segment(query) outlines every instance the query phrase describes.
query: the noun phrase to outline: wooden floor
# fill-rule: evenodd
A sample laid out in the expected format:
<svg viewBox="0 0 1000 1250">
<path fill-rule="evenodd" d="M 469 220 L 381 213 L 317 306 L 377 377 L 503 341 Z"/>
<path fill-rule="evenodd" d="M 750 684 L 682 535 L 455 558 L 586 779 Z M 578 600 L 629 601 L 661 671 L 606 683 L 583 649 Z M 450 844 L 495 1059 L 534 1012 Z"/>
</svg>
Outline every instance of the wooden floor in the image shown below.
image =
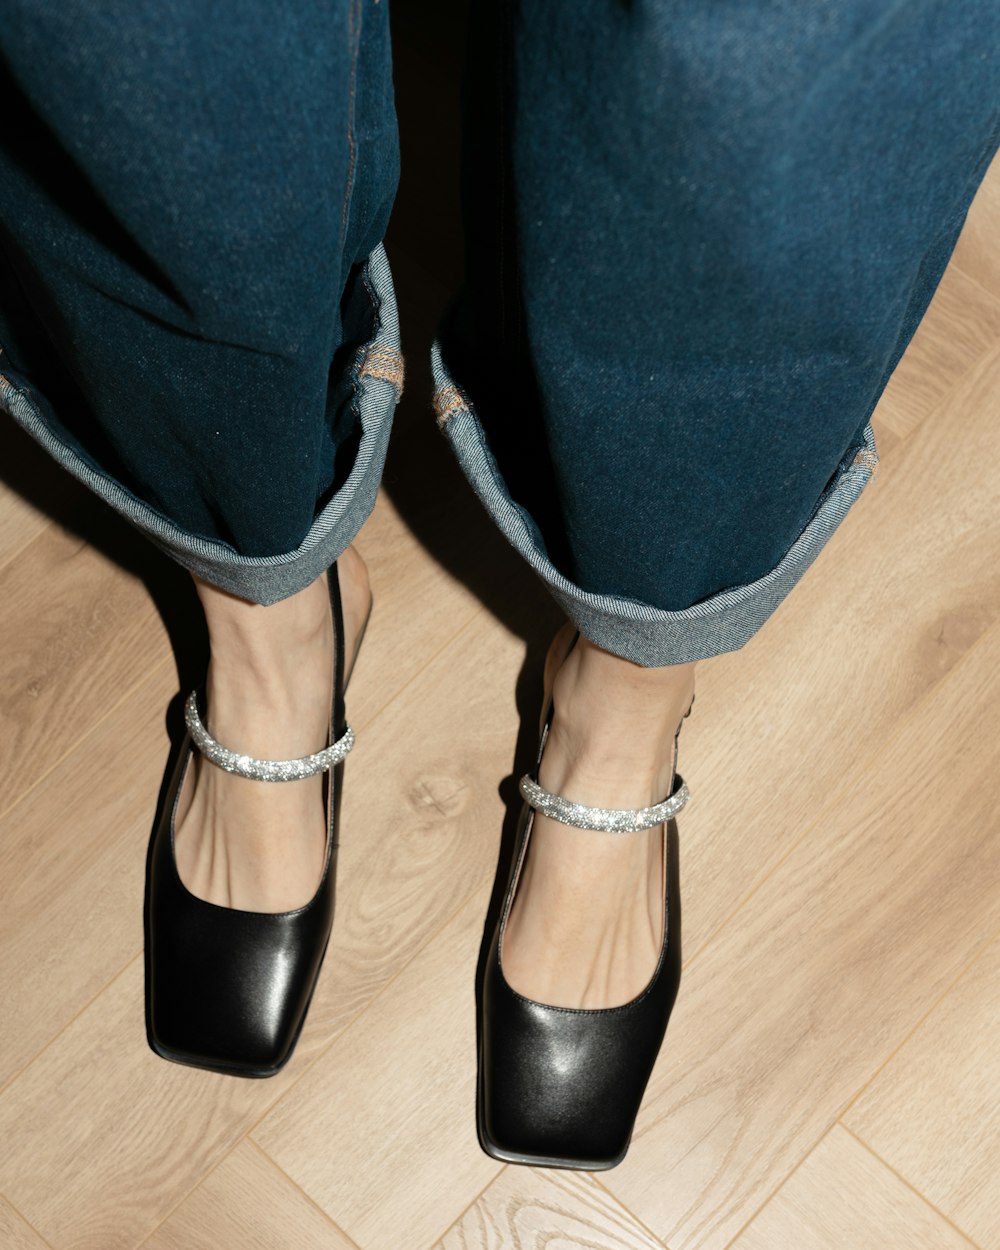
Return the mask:
<svg viewBox="0 0 1000 1250">
<path fill-rule="evenodd" d="M 590 1250 L 996 1250 L 1000 1245 L 1000 257 L 1000 165 L 983 186 L 947 276 L 877 415 L 881 469 L 801 585 L 745 649 L 700 666 L 697 709 L 682 737 L 682 767 L 696 797 L 680 819 L 686 962 L 679 1001 L 624 1165 L 597 1176 L 499 1166 L 478 1149 L 474 1125 L 474 977 L 503 829 L 509 838 L 516 772 L 527 762 L 543 651 L 557 619 L 543 592 L 497 537 L 457 472 L 427 407 L 425 366 L 417 361 L 377 508 L 360 539 L 376 589 L 376 609 L 351 690 L 350 714 L 360 739 L 347 769 L 338 909 L 333 941 L 301 1044 L 288 1068 L 273 1081 L 243 1081 L 166 1064 L 147 1048 L 143 1017 L 142 897 L 146 844 L 179 702 L 199 655 L 185 579 L 69 483 L 11 427 L 0 427 L 0 1239 L 3 1250 L 398 1250 L 586 1247 Z M 410 322 L 416 343 L 448 276 L 425 274 L 418 251 L 390 251 L 402 292 L 433 292 Z"/>
</svg>

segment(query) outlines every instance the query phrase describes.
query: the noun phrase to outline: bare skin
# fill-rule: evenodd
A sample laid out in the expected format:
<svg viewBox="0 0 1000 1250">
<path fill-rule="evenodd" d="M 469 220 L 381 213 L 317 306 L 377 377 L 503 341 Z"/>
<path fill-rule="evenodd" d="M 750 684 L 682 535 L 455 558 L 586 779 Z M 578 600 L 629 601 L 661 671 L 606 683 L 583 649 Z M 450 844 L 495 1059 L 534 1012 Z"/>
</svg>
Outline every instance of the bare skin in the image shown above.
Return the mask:
<svg viewBox="0 0 1000 1250">
<path fill-rule="evenodd" d="M 621 1005 L 641 992 L 654 974 L 662 942 L 664 907 L 664 826 L 639 833 L 614 835 L 567 826 L 535 812 L 527 852 L 502 942 L 502 964 L 507 983 L 524 996 L 554 1006 L 597 1008 Z M 568 625 L 553 639 L 546 665 L 546 687 L 553 690 L 554 714 L 538 775 L 543 788 L 584 805 L 638 809 L 658 803 L 672 791 L 674 735 L 694 696 L 694 664 L 646 669 L 610 654 L 581 637 L 566 657 L 574 630 Z"/>
<path fill-rule="evenodd" d="M 296 758 L 322 749 L 328 742 L 332 684 L 333 630 L 325 575 L 297 594 L 268 607 L 247 603 L 195 578 L 208 626 L 212 653 L 206 681 L 205 710 L 208 731 L 225 746 L 259 758 Z M 228 773 L 204 761 L 196 751 L 180 798 L 175 833 L 176 860 L 182 881 L 198 897 L 223 906 L 252 911 L 279 912 L 302 906 L 314 895 L 322 875 L 326 849 L 324 775 L 284 784 L 253 781 Z M 350 546 L 338 560 L 345 625 L 345 654 L 350 667 L 370 602 L 367 570 L 359 554 Z"/>
<path fill-rule="evenodd" d="M 606 1007 L 630 1000 L 648 984 L 660 952 L 663 914 L 663 829 L 617 836 L 575 829 L 537 815 L 502 949 L 505 976 L 516 990 L 538 1001 L 560 1006 Z M 545 788 L 581 802 L 604 807 L 644 807 L 660 800 L 671 790 L 674 733 L 693 695 L 694 664 L 648 670 L 614 656 L 581 638 L 567 657 L 573 627 L 567 627 L 554 638 L 547 661 L 547 686 L 553 689 L 555 712 L 538 779 Z M 195 582 L 207 619 L 212 651 L 206 687 L 207 728 L 217 739 L 233 749 L 263 758 L 292 758 L 320 750 L 328 741 L 333 643 L 325 576 L 294 596 L 266 609 L 235 598 L 205 583 Z M 177 866 L 186 888 L 207 901 L 248 911 L 282 912 L 303 905 L 313 896 L 321 878 L 326 848 L 323 776 L 287 783 L 258 783 L 223 772 L 195 755 L 180 798 L 175 836 Z M 345 619 L 345 653 L 350 667 L 370 601 L 367 569 L 352 546 L 338 560 Z"/>
</svg>

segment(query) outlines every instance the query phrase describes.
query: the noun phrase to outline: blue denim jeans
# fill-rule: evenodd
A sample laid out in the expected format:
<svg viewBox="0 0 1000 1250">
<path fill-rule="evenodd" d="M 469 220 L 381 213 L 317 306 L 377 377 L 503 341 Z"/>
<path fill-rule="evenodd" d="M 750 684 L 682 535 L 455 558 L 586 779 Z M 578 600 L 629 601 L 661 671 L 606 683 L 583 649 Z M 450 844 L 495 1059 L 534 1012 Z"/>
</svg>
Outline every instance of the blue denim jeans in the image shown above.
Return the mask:
<svg viewBox="0 0 1000 1250">
<path fill-rule="evenodd" d="M 478 0 L 473 6 L 463 105 L 467 275 L 432 348 L 438 422 L 487 511 L 586 636 L 648 666 L 702 658 L 742 646 L 794 586 L 870 479 L 878 461 L 869 416 L 933 294 L 999 137 L 1000 11 L 992 0 L 760 0 L 716 5 L 697 0 Z M 373 506 L 403 373 L 392 284 L 382 243 L 399 175 L 386 0 L 256 3 L 134 0 L 90 6 L 79 0 L 0 0 L 0 97 L 7 123 L 0 148 L 0 401 L 54 456 L 190 570 L 248 599 L 269 603 L 304 587 L 350 543 Z"/>
</svg>

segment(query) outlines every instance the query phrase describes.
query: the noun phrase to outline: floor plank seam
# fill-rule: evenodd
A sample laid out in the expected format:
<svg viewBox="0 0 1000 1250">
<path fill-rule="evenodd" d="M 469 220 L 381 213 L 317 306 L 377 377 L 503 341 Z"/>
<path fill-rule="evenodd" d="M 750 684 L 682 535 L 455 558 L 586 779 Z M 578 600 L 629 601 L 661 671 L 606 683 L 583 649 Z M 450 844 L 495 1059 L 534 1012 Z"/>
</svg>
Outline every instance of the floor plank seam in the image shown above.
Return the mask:
<svg viewBox="0 0 1000 1250">
<path fill-rule="evenodd" d="M 947 671 L 931 684 L 897 720 L 868 759 L 856 767 L 848 776 L 853 789 L 854 782 L 875 769 L 882 756 L 886 754 L 904 732 L 908 723 L 919 715 L 925 705 L 938 694 L 943 684 L 968 663 L 995 632 L 1000 632 L 1000 616 L 995 620 Z M 685 969 L 690 967 L 719 936 L 780 868 L 811 836 L 830 808 L 837 806 L 837 800 L 831 799 L 821 807 L 804 831 L 747 894 L 743 896 L 717 926 L 684 962 Z"/>
<path fill-rule="evenodd" d="M 987 371 L 995 366 L 1000 358 L 1000 345 L 990 345 L 971 361 L 959 376 L 954 379 L 950 387 L 912 427 L 905 432 L 900 432 L 896 426 L 888 424 L 896 438 L 892 450 L 906 442 L 914 435 L 919 433 L 932 422 L 940 420 L 939 414 L 955 402 L 956 394 L 981 372 Z M 996 301 L 1000 310 L 1000 298 Z M 873 417 L 877 418 L 877 407 Z"/>
<path fill-rule="evenodd" d="M 17 1070 L 15 1074 L 0 1084 L 0 1100 L 4 1097 L 9 1088 L 26 1073 L 29 1068 L 55 1043 L 61 1038 L 64 1034 L 93 1004 L 103 994 L 138 960 L 144 956 L 141 949 L 137 954 L 131 955 L 112 977 L 77 1011 Z"/>
<path fill-rule="evenodd" d="M 901 428 L 892 415 L 891 402 L 889 412 L 884 416 L 880 416 L 879 407 L 875 408 L 871 418 L 875 429 L 877 447 L 878 441 L 879 425 L 883 424 L 894 437 L 893 448 L 906 441 L 933 420 L 941 409 L 954 402 L 956 393 L 982 368 L 997 355 L 996 345 L 988 345 L 967 362 L 961 372 L 951 380 L 948 390 L 935 401 L 925 414 L 911 425 Z M 946 338 L 948 333 L 939 331 L 936 325 L 933 310 L 920 325 L 921 343 L 925 337 L 929 340 Z M 969 281 L 1000 311 L 1000 298 L 982 284 L 969 272 L 957 265 L 955 269 L 962 274 L 963 278 Z"/>
<path fill-rule="evenodd" d="M 874 1083 L 885 1069 L 919 1031 L 940 1005 L 983 958 L 994 943 L 1000 940 L 1000 926 L 985 939 L 982 947 L 960 970 L 953 979 L 920 1017 L 885 1059 L 855 1093 L 838 1115 L 838 1120 L 844 1127 L 849 1128 L 844 1119 L 859 1100 Z"/>
<path fill-rule="evenodd" d="M 948 267 L 953 268 L 962 274 L 963 278 L 969 281 L 976 286 L 979 290 L 1000 308 L 1000 292 L 996 292 L 982 282 L 977 275 L 967 268 L 960 262 L 955 262 Z"/>
<path fill-rule="evenodd" d="M 0 823 L 7 819 L 16 809 L 21 802 L 52 776 L 54 772 L 62 766 L 70 755 L 78 749 L 116 713 L 124 703 L 143 687 L 156 679 L 160 672 L 173 658 L 165 656 L 124 692 L 120 698 L 80 737 L 74 740 L 57 759 L 5 808 L 0 811 Z"/>
<path fill-rule="evenodd" d="M 179 1209 L 214 1173 L 233 1153 L 238 1147 L 244 1138 L 239 1138 L 231 1148 L 223 1153 L 219 1159 L 200 1174 L 198 1178 L 169 1209 L 166 1213 L 156 1224 L 131 1250 L 139 1250 L 149 1242 Z"/>
<path fill-rule="evenodd" d="M 413 672 L 409 678 L 372 713 L 366 719 L 360 720 L 357 727 L 359 731 L 368 729 L 410 686 L 419 677 L 432 665 L 435 660 L 477 620 L 481 617 L 485 610 L 481 608 L 474 611 L 461 627 L 444 642 L 427 660 L 420 668 Z"/>
<path fill-rule="evenodd" d="M 838 1121 L 840 1127 L 846 1132 L 872 1157 L 912 1193 L 916 1195 L 920 1202 L 931 1210 L 947 1225 L 973 1247 L 977 1250 L 982 1250 L 978 1243 L 932 1202 L 923 1192 L 918 1189 L 901 1173 L 871 1147 L 866 1140 L 861 1137 L 843 1122 Z"/>
<path fill-rule="evenodd" d="M 330 1226 L 347 1242 L 357 1250 L 364 1250 L 357 1241 L 347 1233 L 345 1229 L 322 1207 L 310 1195 L 260 1144 L 247 1136 L 240 1141 L 246 1141 L 249 1147 L 256 1151 L 272 1167 L 294 1188 L 311 1207 L 315 1209 Z"/>
<path fill-rule="evenodd" d="M 466 1205 L 461 1211 L 433 1241 L 424 1250 L 433 1250 L 441 1244 L 452 1230 L 456 1228 L 478 1202 L 482 1199 L 486 1192 L 508 1169 L 509 1165 L 503 1163 L 499 1168 L 482 1187 L 479 1191 Z"/>
<path fill-rule="evenodd" d="M 0 579 L 13 562 L 17 560 L 32 544 L 47 534 L 50 529 L 58 524 L 54 519 L 48 518 L 39 530 L 13 551 L 4 553 L 4 557 L 0 563 Z M 5 488 L 3 493 L 19 497 L 17 492 L 11 488 Z"/>
<path fill-rule="evenodd" d="M 55 1250 L 50 1241 L 40 1233 L 38 1229 L 27 1219 L 6 1193 L 0 1192 L 0 1197 L 7 1205 L 18 1217 L 35 1235 L 43 1245 L 50 1248 L 50 1250 Z"/>
<path fill-rule="evenodd" d="M 601 1174 L 592 1172 L 587 1174 L 590 1181 L 629 1214 L 632 1219 L 653 1239 L 658 1246 L 662 1246 L 664 1250 L 671 1250 L 670 1246 L 662 1237 L 658 1236 L 646 1222 L 619 1197 L 609 1187 Z"/>
<path fill-rule="evenodd" d="M 750 1216 L 740 1227 L 734 1236 L 726 1243 L 722 1250 L 730 1250 L 764 1209 L 772 1202 L 777 1195 L 813 1154 L 839 1123 L 834 1118 L 808 1147 L 775 1187 L 761 1203 L 755 1208 Z"/>
</svg>

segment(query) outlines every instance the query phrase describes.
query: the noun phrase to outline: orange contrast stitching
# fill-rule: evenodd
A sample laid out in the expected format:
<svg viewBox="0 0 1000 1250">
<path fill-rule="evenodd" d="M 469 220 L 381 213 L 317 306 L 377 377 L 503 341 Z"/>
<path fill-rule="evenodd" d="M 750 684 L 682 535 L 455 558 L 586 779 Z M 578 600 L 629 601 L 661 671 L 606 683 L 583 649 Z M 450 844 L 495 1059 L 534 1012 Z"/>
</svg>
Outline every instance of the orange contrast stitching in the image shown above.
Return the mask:
<svg viewBox="0 0 1000 1250">
<path fill-rule="evenodd" d="M 404 384 L 405 370 L 404 358 L 396 349 L 379 347 L 367 349 L 358 372 L 359 377 L 369 376 L 381 378 L 390 381 L 397 391 L 397 399 L 401 396 Z"/>
<path fill-rule="evenodd" d="M 434 410 L 437 415 L 437 423 L 442 428 L 451 417 L 461 412 L 467 412 L 471 410 L 471 405 L 461 389 L 453 385 L 449 385 L 441 388 L 435 392 L 432 401 Z"/>
<path fill-rule="evenodd" d="M 878 469 L 879 465 L 879 456 L 874 452 L 869 449 L 860 449 L 856 455 L 852 463 L 855 466 L 867 467 L 873 475 Z"/>
</svg>

